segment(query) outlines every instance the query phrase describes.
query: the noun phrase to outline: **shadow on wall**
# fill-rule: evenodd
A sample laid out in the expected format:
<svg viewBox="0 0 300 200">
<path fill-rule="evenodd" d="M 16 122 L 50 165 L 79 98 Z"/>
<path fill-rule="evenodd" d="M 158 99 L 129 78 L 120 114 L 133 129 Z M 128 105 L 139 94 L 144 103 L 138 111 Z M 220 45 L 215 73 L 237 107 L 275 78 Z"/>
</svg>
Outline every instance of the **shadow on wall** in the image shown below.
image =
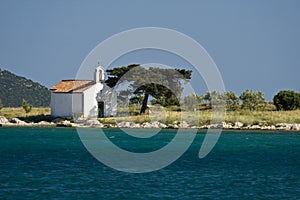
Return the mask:
<svg viewBox="0 0 300 200">
<path fill-rule="evenodd" d="M 104 115 L 105 117 L 116 116 L 117 112 L 117 92 L 112 89 L 105 84 L 104 85 L 103 90 L 102 90 L 98 93 L 96 98 L 98 102 L 100 101 L 104 102 Z"/>
<path fill-rule="evenodd" d="M 93 107 L 89 112 L 88 116 L 86 117 L 91 118 L 97 118 L 98 114 L 96 105 L 95 107 L 94 105 Z"/>
</svg>

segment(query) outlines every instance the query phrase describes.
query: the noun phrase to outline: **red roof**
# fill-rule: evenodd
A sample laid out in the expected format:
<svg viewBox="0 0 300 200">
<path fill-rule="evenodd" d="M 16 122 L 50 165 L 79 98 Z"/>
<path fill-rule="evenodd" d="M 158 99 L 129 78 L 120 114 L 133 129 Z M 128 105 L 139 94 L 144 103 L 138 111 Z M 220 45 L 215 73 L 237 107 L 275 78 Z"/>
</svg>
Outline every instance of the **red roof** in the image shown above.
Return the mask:
<svg viewBox="0 0 300 200">
<path fill-rule="evenodd" d="M 62 80 L 62 81 L 57 84 L 58 85 L 53 86 L 50 90 L 54 91 L 52 92 L 63 93 L 69 93 L 74 92 L 79 93 L 83 92 L 88 89 L 92 87 L 95 83 L 94 81 L 90 80 Z"/>
</svg>

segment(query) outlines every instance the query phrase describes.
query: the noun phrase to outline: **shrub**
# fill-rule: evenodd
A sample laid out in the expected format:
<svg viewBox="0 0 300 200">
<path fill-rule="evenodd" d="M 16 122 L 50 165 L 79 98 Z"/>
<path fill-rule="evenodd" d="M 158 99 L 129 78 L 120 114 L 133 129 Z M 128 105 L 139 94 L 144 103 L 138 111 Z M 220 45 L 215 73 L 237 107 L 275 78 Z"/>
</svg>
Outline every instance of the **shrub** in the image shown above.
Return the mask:
<svg viewBox="0 0 300 200">
<path fill-rule="evenodd" d="M 22 106 L 26 113 L 29 113 L 32 109 L 32 105 L 28 103 L 24 98 L 22 101 Z"/>
<path fill-rule="evenodd" d="M 299 109 L 300 107 L 300 93 L 297 93 L 293 91 L 289 90 L 284 90 L 279 92 L 274 96 L 273 101 L 274 105 L 275 105 L 277 110 L 292 110 Z"/>
</svg>

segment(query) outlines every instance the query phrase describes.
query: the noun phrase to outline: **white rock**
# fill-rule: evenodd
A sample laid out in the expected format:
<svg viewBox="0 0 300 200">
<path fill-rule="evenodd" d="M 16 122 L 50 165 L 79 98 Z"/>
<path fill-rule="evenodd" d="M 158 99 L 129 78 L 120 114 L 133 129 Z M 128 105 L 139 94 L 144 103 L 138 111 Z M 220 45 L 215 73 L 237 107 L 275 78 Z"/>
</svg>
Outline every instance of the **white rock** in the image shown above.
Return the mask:
<svg viewBox="0 0 300 200">
<path fill-rule="evenodd" d="M 54 124 L 51 122 L 52 123 L 44 121 L 39 121 L 41 122 L 36 123 L 36 125 L 43 126 L 50 126 Z"/>
<path fill-rule="evenodd" d="M 180 127 L 183 128 L 189 128 L 189 124 L 185 121 L 181 121 L 183 122 L 180 122 Z"/>
<path fill-rule="evenodd" d="M 133 122 L 128 122 L 124 121 L 119 123 L 116 125 L 120 128 L 136 128 L 140 127 L 140 125 Z"/>
<path fill-rule="evenodd" d="M 291 129 L 292 130 L 298 130 L 296 131 L 300 130 L 300 124 L 292 124 Z"/>
<path fill-rule="evenodd" d="M 145 122 L 141 124 L 141 127 L 144 128 L 151 128 L 152 125 L 148 122 Z"/>
<path fill-rule="evenodd" d="M 261 129 L 261 126 L 257 125 L 253 125 L 249 127 L 251 128 L 250 129 L 258 130 Z"/>
<path fill-rule="evenodd" d="M 239 122 L 235 122 L 234 125 L 234 127 L 238 128 L 242 128 L 243 127 L 243 123 Z"/>
<path fill-rule="evenodd" d="M 151 123 L 151 128 L 165 128 L 168 127 L 164 124 L 158 121 L 155 121 Z"/>
<path fill-rule="evenodd" d="M 27 125 L 27 123 L 17 118 L 12 118 L 10 121 L 11 123 L 21 125 Z"/>
<path fill-rule="evenodd" d="M 64 127 L 73 127 L 73 123 L 72 123 L 69 121 L 67 120 L 65 120 L 57 124 L 57 126 Z"/>
<path fill-rule="evenodd" d="M 84 123 L 84 125 L 89 126 L 96 126 L 102 124 L 97 120 L 86 120 Z"/>
<path fill-rule="evenodd" d="M 9 122 L 6 117 L 2 116 L 0 116 L 0 124 L 5 124 Z"/>
</svg>

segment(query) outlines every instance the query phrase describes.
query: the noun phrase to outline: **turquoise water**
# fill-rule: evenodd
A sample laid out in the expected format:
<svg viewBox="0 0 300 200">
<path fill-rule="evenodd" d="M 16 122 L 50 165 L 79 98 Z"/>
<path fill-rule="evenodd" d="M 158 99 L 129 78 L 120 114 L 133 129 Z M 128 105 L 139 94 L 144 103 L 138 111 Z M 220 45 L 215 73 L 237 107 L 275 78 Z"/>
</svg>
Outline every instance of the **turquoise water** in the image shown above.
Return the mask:
<svg viewBox="0 0 300 200">
<path fill-rule="evenodd" d="M 134 199 L 300 199 L 300 134 L 295 132 L 247 131 L 224 131 L 212 152 L 202 160 L 198 158 L 199 149 L 204 137 L 205 131 L 199 131 L 192 145 L 184 155 L 178 160 L 164 169 L 149 173 L 133 174 L 117 171 L 102 164 L 90 155 L 81 142 L 75 129 L 59 128 L 0 128 L 0 199 Z M 177 131 L 164 129 L 164 133 L 154 137 L 152 141 L 134 139 L 116 129 L 106 129 L 107 135 L 116 144 L 126 149 L 138 152 L 145 152 L 157 149 L 169 142 Z"/>
</svg>

